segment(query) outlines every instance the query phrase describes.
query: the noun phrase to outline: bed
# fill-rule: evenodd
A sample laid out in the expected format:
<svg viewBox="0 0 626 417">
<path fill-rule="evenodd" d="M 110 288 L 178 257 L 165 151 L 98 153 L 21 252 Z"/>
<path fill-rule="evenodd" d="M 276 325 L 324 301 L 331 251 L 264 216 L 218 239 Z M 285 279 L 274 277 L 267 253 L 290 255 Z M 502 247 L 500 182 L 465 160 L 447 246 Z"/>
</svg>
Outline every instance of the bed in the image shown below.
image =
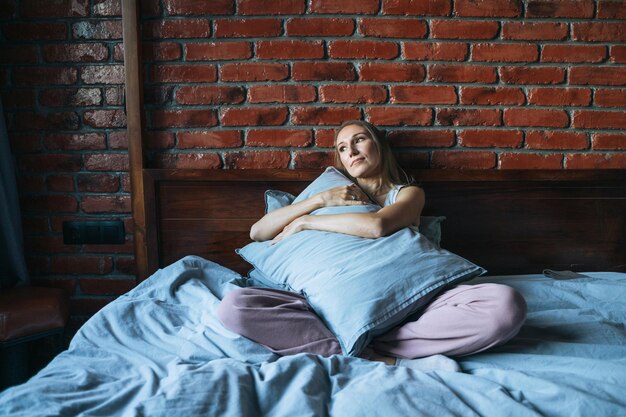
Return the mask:
<svg viewBox="0 0 626 417">
<path fill-rule="evenodd" d="M 249 242 L 248 229 L 264 211 L 264 190 L 275 189 L 297 193 L 320 171 L 213 171 L 144 169 L 144 208 L 148 225 L 143 253 L 137 258 L 147 276 L 138 286 L 102 309 L 79 330 L 68 348 L 28 382 L 0 393 L 0 415 L 23 416 L 73 415 L 132 416 L 136 415 L 305 416 L 421 415 L 492 416 L 617 416 L 626 414 L 626 271 L 625 231 L 626 185 L 623 171 L 584 172 L 412 171 L 427 192 L 427 214 L 444 215 L 442 246 L 487 268 L 490 272 L 472 282 L 498 282 L 513 286 L 525 296 L 529 307 L 528 319 L 518 335 L 504 346 L 457 359 L 463 372 L 435 371 L 424 372 L 341 355 L 326 358 L 309 354 L 277 357 L 262 346 L 226 330 L 216 318 L 215 310 L 224 294 L 246 284 L 245 277 L 250 268 L 233 250 Z M 543 275 L 543 269 L 578 271 L 581 276 Z"/>
</svg>

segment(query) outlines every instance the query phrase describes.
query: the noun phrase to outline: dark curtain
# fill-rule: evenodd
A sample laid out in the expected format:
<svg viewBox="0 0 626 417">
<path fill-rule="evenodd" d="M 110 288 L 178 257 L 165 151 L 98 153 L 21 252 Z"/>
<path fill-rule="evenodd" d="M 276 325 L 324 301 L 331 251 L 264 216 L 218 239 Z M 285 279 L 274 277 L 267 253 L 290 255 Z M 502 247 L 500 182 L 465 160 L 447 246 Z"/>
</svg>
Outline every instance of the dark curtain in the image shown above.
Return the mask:
<svg viewBox="0 0 626 417">
<path fill-rule="evenodd" d="M 24 257 L 23 242 L 20 213 L 13 159 L 9 142 L 2 104 L 0 101 L 0 289 L 27 285 L 29 280 Z"/>
</svg>

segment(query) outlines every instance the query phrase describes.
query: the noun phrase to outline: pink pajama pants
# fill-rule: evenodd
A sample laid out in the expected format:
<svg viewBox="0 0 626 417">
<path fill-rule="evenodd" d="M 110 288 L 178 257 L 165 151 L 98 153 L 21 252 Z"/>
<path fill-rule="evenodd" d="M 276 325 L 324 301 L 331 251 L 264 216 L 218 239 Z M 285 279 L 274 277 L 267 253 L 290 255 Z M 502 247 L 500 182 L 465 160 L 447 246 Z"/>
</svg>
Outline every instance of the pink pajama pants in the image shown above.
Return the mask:
<svg viewBox="0 0 626 417">
<path fill-rule="evenodd" d="M 372 350 L 381 355 L 413 359 L 438 354 L 457 356 L 472 354 L 506 342 L 518 333 L 526 317 L 526 303 L 522 296 L 511 287 L 498 284 L 478 284 L 474 285 L 459 285 L 441 293 L 425 308 L 416 320 L 407 322 L 374 339 L 366 351 Z M 327 356 L 341 353 L 340 344 L 310 307 L 304 297 L 296 293 L 264 288 L 243 288 L 228 293 L 218 307 L 218 317 L 226 328 L 265 346 L 273 352 L 282 356 L 306 352 Z"/>
</svg>

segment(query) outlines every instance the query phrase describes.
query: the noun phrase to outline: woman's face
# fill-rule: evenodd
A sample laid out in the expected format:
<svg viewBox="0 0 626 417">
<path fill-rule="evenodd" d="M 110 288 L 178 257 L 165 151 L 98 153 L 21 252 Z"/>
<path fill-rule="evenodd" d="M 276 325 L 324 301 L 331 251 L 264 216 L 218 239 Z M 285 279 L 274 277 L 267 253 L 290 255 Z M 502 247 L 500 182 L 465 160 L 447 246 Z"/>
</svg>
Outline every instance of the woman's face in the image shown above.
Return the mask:
<svg viewBox="0 0 626 417">
<path fill-rule="evenodd" d="M 344 167 L 351 176 L 355 178 L 364 178 L 373 176 L 379 174 L 380 156 L 376 144 L 365 127 L 357 125 L 348 125 L 343 128 L 337 136 L 337 140 L 335 145 L 341 161 Z"/>
</svg>

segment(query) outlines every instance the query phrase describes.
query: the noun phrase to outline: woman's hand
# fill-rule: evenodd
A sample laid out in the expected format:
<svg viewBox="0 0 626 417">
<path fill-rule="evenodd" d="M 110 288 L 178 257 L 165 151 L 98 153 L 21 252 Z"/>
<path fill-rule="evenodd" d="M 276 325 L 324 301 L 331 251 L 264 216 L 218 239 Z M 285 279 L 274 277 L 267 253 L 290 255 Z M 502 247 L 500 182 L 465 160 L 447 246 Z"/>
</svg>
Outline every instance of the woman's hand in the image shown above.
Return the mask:
<svg viewBox="0 0 626 417">
<path fill-rule="evenodd" d="M 307 222 L 308 214 L 303 216 L 299 217 L 294 220 L 286 226 L 285 226 L 283 230 L 271 240 L 270 244 L 273 245 L 289 236 L 290 236 L 300 231 L 305 230 L 306 220 Z"/>
<path fill-rule="evenodd" d="M 351 184 L 349 185 L 336 187 L 318 194 L 324 206 L 325 207 L 334 206 L 357 205 L 361 205 L 370 203 L 368 196 L 355 184 Z"/>
</svg>

